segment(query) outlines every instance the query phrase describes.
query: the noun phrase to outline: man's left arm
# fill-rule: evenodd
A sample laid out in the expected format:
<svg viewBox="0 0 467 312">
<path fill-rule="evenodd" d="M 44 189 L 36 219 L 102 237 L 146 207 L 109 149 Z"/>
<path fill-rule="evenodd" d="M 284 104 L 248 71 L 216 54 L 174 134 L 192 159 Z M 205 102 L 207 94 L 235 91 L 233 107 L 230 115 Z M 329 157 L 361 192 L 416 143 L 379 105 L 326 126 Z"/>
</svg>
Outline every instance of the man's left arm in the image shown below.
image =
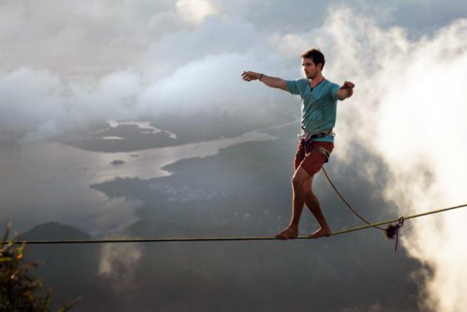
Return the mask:
<svg viewBox="0 0 467 312">
<path fill-rule="evenodd" d="M 338 89 L 337 94 L 340 100 L 344 100 L 347 98 L 351 97 L 353 94 L 353 89 L 355 86 L 355 84 L 349 81 L 345 81 L 343 85 Z"/>
</svg>

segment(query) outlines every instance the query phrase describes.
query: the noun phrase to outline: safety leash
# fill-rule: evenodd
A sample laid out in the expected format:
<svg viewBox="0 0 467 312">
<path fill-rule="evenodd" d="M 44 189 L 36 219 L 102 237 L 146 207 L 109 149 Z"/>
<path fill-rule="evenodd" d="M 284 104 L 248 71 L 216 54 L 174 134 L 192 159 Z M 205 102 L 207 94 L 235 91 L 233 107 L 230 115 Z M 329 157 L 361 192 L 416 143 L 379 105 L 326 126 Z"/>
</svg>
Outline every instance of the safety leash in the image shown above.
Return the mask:
<svg viewBox="0 0 467 312">
<path fill-rule="evenodd" d="M 395 244 L 395 255 L 397 251 L 399 239 L 399 229 L 403 226 L 405 219 L 402 215 L 396 224 L 390 224 L 385 228 L 380 227 L 376 225 L 374 225 L 368 221 L 357 212 L 345 199 L 338 190 L 328 175 L 323 166 L 322 169 L 326 178 L 336 193 L 350 211 L 360 219 L 368 225 L 383 232 L 383 233 L 387 239 L 396 239 Z"/>
</svg>

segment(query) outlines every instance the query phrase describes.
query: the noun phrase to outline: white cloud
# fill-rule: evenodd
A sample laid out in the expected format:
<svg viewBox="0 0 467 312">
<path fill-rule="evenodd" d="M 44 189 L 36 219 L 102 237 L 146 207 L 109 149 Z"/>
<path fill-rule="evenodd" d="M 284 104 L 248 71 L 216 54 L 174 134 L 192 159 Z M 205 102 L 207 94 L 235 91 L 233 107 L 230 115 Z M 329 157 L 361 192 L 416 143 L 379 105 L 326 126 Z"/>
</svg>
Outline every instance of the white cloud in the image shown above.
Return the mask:
<svg viewBox="0 0 467 312">
<path fill-rule="evenodd" d="M 240 77 L 243 70 L 259 70 L 280 75 L 291 71 L 282 61 L 281 52 L 276 52 L 277 34 L 262 35 L 254 25 L 237 19 L 220 18 L 212 16 L 196 27 L 173 32 L 168 32 L 156 40 L 146 42 L 145 48 L 138 52 L 141 56 L 133 61 L 134 66 L 117 67 L 110 71 L 108 63 L 87 69 L 87 63 L 81 59 L 81 51 L 96 48 L 87 41 L 89 30 L 83 25 L 64 24 L 66 29 L 75 28 L 84 36 L 75 37 L 71 34 L 56 37 L 46 45 L 54 51 L 67 54 L 60 47 L 68 49 L 67 40 L 72 40 L 74 45 L 83 47 L 68 55 L 70 62 L 76 62 L 74 74 L 66 70 L 38 69 L 34 66 L 0 72 L 0 114 L 2 137 L 35 140 L 54 137 L 66 131 L 86 127 L 92 122 L 113 119 L 124 119 L 151 118 L 165 112 L 187 114 L 197 112 L 207 112 L 223 114 L 234 112 L 236 117 L 244 116 L 254 122 L 254 118 L 266 119 L 272 111 L 267 109 L 275 99 L 269 95 L 272 91 L 259 87 L 257 83 L 246 84 Z M 99 7 L 92 6 L 84 10 L 88 19 L 97 14 L 115 16 L 115 12 L 102 13 Z M 105 46 L 96 55 L 113 57 L 117 55 L 108 51 Z M 35 64 L 39 67 L 48 64 L 42 59 L 39 57 Z M 120 30 L 110 28 L 109 33 L 115 32 L 120 37 Z M 126 30 L 132 35 L 133 27 Z M 148 28 L 142 30 L 149 33 Z"/>
<path fill-rule="evenodd" d="M 383 30 L 372 20 L 355 14 L 352 10 L 345 8 L 333 11 L 320 37 L 316 38 L 328 53 L 330 62 L 325 67 L 326 74 L 341 82 L 348 79 L 356 82 L 356 90 L 353 98 L 340 104 L 335 155 L 343 161 L 354 161 L 353 142 L 361 143 L 381 159 L 389 170 L 390 178 L 385 193 L 386 199 L 395 203 L 400 209 L 396 214 L 410 215 L 467 202 L 464 189 L 467 178 L 467 167 L 462 164 L 467 157 L 467 149 L 462 144 L 467 133 L 467 124 L 462 120 L 467 114 L 467 107 L 463 103 L 465 82 L 467 78 L 467 20 L 461 19 L 440 30 L 433 36 L 410 41 L 402 28 Z M 467 259 L 467 245 L 462 243 L 463 229 L 467 221 L 467 211 L 456 211 L 408 222 L 404 230 L 403 243 L 410 255 L 433 267 L 435 276 L 426 280 L 429 301 L 423 302 L 437 311 L 450 312 L 461 311 L 467 303 L 464 295 L 467 291 L 465 263 Z"/>
<path fill-rule="evenodd" d="M 40 2 L 28 0 L 24 1 L 5 1 L 0 4 L 0 55 L 2 59 L 0 69 L 13 70 L 19 67 L 44 68 L 62 74 L 73 74 L 77 72 L 96 73 L 100 74 L 124 67 L 135 66 L 138 60 L 152 42 L 169 33 L 179 31 L 188 25 L 175 11 L 175 2 L 170 0 L 148 1 L 140 1 L 136 4 L 132 1 L 119 0 L 111 1 L 106 0 L 85 2 L 73 0 L 67 1 L 45 0 Z"/>
<path fill-rule="evenodd" d="M 209 16 L 218 14 L 218 11 L 210 1 L 206 0 L 177 0 L 176 5 L 177 13 L 181 15 L 183 19 L 187 20 L 188 22 L 196 24 L 200 24 Z"/>
<path fill-rule="evenodd" d="M 60 76 L 45 70 L 36 70 L 28 68 L 24 68 L 9 72 L 0 72 L 0 121 L 1 139 L 14 139 L 39 140 L 56 136 L 70 129 L 77 129 L 85 127 L 92 121 L 111 119 L 133 118 L 139 115 L 134 109 L 140 89 L 139 77 L 129 72 L 117 72 L 107 75 L 96 81 L 95 79 L 80 81 L 76 83 L 63 81 Z"/>
<path fill-rule="evenodd" d="M 138 263 L 142 256 L 142 250 L 140 244 L 104 244 L 101 248 L 100 252 L 99 269 L 99 274 L 111 280 L 115 291 L 119 292 L 130 289 L 136 285 L 136 268 Z"/>
</svg>

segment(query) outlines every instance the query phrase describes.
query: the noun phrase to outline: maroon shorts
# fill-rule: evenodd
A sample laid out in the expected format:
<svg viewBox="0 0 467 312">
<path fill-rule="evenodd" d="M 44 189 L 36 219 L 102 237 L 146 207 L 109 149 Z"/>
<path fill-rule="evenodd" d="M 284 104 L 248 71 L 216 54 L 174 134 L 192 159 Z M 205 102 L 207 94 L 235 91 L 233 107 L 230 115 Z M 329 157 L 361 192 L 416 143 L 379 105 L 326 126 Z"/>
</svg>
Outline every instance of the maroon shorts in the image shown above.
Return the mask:
<svg viewBox="0 0 467 312">
<path fill-rule="evenodd" d="M 294 164 L 295 172 L 300 165 L 310 176 L 315 175 L 322 167 L 325 162 L 327 162 L 327 157 L 320 151 L 314 148 L 319 147 L 326 149 L 330 155 L 334 147 L 334 144 L 330 142 L 323 142 L 313 141 L 306 146 L 304 140 L 300 140 L 295 157 Z"/>
</svg>

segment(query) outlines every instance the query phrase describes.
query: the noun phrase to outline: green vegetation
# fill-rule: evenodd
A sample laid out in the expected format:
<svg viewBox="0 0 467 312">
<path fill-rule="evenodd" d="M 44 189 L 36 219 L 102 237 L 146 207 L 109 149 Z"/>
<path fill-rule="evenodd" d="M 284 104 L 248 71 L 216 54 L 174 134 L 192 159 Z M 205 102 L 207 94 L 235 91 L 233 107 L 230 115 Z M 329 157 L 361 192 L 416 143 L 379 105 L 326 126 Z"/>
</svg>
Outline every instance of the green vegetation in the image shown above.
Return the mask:
<svg viewBox="0 0 467 312">
<path fill-rule="evenodd" d="M 16 234 L 9 240 L 8 238 L 11 231 L 11 224 L 9 224 L 0 242 L 0 311 L 7 312 L 32 311 L 36 312 L 51 311 L 50 307 L 51 292 L 45 290 L 40 279 L 31 275 L 30 271 L 38 266 L 37 264 L 24 261 L 23 259 L 25 244 L 16 244 L 15 241 L 17 236 Z M 62 312 L 67 311 L 71 308 L 72 304 L 67 304 L 58 311 Z"/>
</svg>

